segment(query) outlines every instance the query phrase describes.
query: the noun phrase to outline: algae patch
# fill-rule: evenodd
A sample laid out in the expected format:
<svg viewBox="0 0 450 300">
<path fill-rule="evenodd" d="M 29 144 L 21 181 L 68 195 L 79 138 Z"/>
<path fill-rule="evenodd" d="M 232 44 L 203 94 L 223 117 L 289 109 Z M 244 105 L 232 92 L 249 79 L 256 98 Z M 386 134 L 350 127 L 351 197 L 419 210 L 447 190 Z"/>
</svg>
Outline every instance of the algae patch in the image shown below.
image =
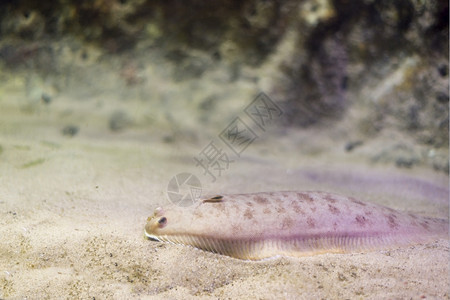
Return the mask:
<svg viewBox="0 0 450 300">
<path fill-rule="evenodd" d="M 45 161 L 45 159 L 43 158 L 39 158 L 41 159 L 37 159 L 26 163 L 21 166 L 21 168 L 24 168 L 22 169 L 33 167 L 44 163 Z"/>
</svg>

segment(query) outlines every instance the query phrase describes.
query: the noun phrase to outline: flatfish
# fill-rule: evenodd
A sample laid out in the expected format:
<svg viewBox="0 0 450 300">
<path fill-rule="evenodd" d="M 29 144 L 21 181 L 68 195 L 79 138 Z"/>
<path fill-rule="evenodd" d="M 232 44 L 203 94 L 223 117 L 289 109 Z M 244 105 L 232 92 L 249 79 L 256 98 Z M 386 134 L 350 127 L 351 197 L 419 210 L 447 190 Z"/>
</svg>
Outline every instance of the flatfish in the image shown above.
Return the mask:
<svg viewBox="0 0 450 300">
<path fill-rule="evenodd" d="M 326 253 L 348 253 L 390 249 L 421 243 L 425 243 L 442 238 L 448 239 L 448 220 L 424 217 L 339 195 L 322 192 L 263 192 L 259 193 L 224 195 L 207 198 L 197 202 L 189 207 L 170 206 L 156 209 L 153 215 L 148 218 L 145 228 L 145 236 L 153 240 L 193 246 L 197 248 L 241 259 L 256 260 L 278 256 L 291 256 L 298 257 Z"/>
</svg>

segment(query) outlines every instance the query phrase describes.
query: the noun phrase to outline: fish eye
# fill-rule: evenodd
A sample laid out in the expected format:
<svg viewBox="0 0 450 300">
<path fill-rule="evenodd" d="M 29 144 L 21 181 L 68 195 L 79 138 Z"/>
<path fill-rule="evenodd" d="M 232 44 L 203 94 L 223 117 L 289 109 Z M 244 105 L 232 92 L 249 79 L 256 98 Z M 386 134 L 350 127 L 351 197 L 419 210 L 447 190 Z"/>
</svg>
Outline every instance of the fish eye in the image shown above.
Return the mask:
<svg viewBox="0 0 450 300">
<path fill-rule="evenodd" d="M 159 227 L 164 227 L 162 226 L 166 225 L 167 221 L 167 218 L 166 217 L 162 217 L 157 221 L 159 225 Z"/>
</svg>

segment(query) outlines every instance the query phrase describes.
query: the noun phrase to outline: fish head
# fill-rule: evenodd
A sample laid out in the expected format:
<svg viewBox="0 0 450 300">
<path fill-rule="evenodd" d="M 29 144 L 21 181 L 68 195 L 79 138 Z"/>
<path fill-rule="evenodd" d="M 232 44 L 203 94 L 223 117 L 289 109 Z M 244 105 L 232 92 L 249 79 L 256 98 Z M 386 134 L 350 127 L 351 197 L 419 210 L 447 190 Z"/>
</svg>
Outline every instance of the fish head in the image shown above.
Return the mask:
<svg viewBox="0 0 450 300">
<path fill-rule="evenodd" d="M 160 235 L 160 231 L 167 225 L 168 221 L 167 217 L 164 216 L 164 211 L 161 207 L 157 207 L 154 212 L 153 215 L 147 218 L 147 222 L 145 228 L 145 232 L 144 232 L 147 237 L 154 240 L 158 240 L 158 235 Z"/>
<path fill-rule="evenodd" d="M 144 233 L 146 237 L 152 240 L 161 241 L 166 241 L 167 237 L 178 234 L 184 233 L 186 230 L 185 226 L 186 224 L 186 217 L 182 209 L 175 207 L 165 209 L 160 207 L 158 207 L 151 216 L 147 218 L 147 222 L 146 224 Z"/>
</svg>

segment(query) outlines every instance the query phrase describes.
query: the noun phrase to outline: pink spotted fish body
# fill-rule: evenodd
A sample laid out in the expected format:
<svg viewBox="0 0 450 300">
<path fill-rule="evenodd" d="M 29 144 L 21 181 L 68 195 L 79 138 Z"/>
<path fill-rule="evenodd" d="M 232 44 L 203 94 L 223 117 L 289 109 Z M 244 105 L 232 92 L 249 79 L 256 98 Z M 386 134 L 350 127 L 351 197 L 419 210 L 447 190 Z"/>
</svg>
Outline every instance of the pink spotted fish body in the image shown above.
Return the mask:
<svg viewBox="0 0 450 300">
<path fill-rule="evenodd" d="M 419 243 L 425 243 L 441 238 L 448 238 L 448 220 L 429 218 L 398 211 L 383 206 L 359 201 L 353 198 L 321 192 L 266 192 L 262 193 L 228 195 L 218 196 L 200 201 L 189 207 L 170 206 L 166 208 L 158 208 L 148 219 L 144 235 L 153 240 L 189 245 L 205 250 L 243 259 L 262 259 L 279 255 L 292 256 L 303 256 L 324 253 L 339 253 L 360 252 L 394 248 Z"/>
</svg>

